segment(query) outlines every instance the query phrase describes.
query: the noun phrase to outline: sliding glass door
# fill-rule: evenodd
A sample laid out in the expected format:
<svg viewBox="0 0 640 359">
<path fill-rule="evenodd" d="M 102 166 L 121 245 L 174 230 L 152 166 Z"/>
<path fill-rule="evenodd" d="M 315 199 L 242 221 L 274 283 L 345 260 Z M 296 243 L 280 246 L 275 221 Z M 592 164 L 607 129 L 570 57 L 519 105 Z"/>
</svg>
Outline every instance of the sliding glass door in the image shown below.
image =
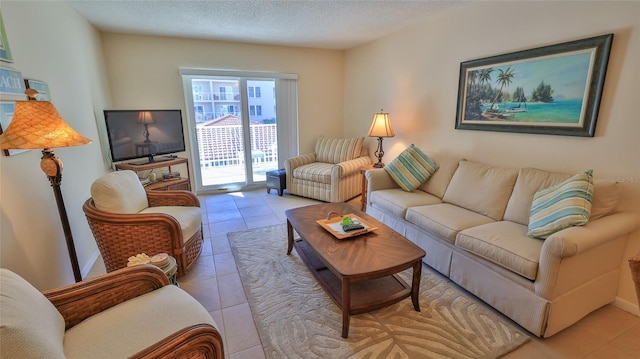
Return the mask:
<svg viewBox="0 0 640 359">
<path fill-rule="evenodd" d="M 280 168 L 278 133 L 283 133 L 278 127 L 276 88 L 277 79 L 273 78 L 213 75 L 215 76 L 183 76 L 187 102 L 191 102 L 191 106 L 187 106 L 193 158 L 195 170 L 196 188 L 198 192 L 233 190 L 264 185 L 266 178 L 266 172 Z"/>
</svg>

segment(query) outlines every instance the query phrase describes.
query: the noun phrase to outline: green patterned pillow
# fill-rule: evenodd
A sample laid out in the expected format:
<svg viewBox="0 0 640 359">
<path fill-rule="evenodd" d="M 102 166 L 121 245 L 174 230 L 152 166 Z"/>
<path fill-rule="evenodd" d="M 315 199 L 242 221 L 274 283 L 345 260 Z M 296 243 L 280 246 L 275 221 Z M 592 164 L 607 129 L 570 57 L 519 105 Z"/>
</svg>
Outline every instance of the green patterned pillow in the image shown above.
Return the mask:
<svg viewBox="0 0 640 359">
<path fill-rule="evenodd" d="M 591 204 L 593 193 L 593 181 L 592 170 L 585 170 L 562 182 L 556 185 L 537 191 L 534 196 L 532 206 L 530 212 L 530 218 L 527 235 L 531 237 L 544 239 L 556 232 L 572 226 L 580 226 L 586 224 L 590 218 Z"/>
<path fill-rule="evenodd" d="M 406 191 L 412 191 L 419 187 L 422 183 L 426 182 L 436 171 L 439 167 L 436 163 L 412 143 L 407 149 L 403 151 L 400 155 L 383 168 L 395 181 L 400 187 Z"/>
</svg>

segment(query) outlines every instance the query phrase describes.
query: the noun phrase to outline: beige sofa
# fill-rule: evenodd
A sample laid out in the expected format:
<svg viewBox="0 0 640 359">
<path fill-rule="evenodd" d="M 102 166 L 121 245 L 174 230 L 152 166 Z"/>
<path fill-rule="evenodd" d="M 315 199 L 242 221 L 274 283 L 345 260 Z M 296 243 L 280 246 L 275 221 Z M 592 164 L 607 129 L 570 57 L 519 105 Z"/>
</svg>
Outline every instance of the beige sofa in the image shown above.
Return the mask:
<svg viewBox="0 0 640 359">
<path fill-rule="evenodd" d="M 427 252 L 424 262 L 510 318 L 535 335 L 548 338 L 576 322 L 592 311 L 613 301 L 616 297 L 620 269 L 628 235 L 639 227 L 640 220 L 633 214 L 615 212 L 620 188 L 612 181 L 595 181 L 590 219 L 586 225 L 567 228 L 554 233 L 544 240 L 528 237 L 529 214 L 535 192 L 566 180 L 570 175 L 529 168 L 514 169 L 493 167 L 465 160 L 443 153 L 432 153 L 428 155 L 440 166 L 433 176 L 412 193 L 401 189 L 385 170 L 370 170 L 365 174 L 368 180 L 367 213 L 380 220 L 423 248 Z"/>
<path fill-rule="evenodd" d="M 305 154 L 285 160 L 286 180 L 287 193 L 329 202 L 342 202 L 352 198 L 362 193 L 362 178 L 360 172 L 360 167 L 371 164 L 372 160 L 368 155 L 368 149 L 362 145 L 365 137 L 336 139 L 321 137 L 316 141 L 315 152 Z"/>
</svg>

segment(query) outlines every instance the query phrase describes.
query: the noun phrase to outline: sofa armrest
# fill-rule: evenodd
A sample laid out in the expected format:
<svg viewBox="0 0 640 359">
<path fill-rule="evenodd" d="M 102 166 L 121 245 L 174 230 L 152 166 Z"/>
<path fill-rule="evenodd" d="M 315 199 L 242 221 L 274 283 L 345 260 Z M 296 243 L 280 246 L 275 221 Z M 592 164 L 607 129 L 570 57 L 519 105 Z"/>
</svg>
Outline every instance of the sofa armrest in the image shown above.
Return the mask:
<svg viewBox="0 0 640 359">
<path fill-rule="evenodd" d="M 589 281 L 612 272 L 619 270 L 629 234 L 638 229 L 639 224 L 637 215 L 630 213 L 616 213 L 596 220 L 579 227 L 571 227 L 558 232 L 546 239 L 542 247 L 536 280 L 534 284 L 536 294 L 548 300 L 552 300 L 557 297 L 578 287 Z"/>
<path fill-rule="evenodd" d="M 148 264 L 120 269 L 106 274 L 70 285 L 43 292 L 62 315 L 65 320 L 65 330 L 69 329 L 85 319 L 114 306 L 169 284 L 167 276 L 156 266 Z"/>
<path fill-rule="evenodd" d="M 362 156 L 357 158 L 339 163 L 332 167 L 332 177 L 340 178 L 360 173 L 360 167 L 371 164 L 372 162 L 371 158 L 367 156 Z"/>
<path fill-rule="evenodd" d="M 189 191 L 181 190 L 177 190 L 173 191 L 147 191 L 147 197 L 150 207 L 165 206 L 183 206 L 200 207 L 200 203 L 199 200 L 195 194 Z"/>
<path fill-rule="evenodd" d="M 604 243 L 610 240 L 630 233 L 636 230 L 640 221 L 636 214 L 628 213 L 617 213 L 600 218 L 583 226 L 577 226 L 564 229 L 553 234 L 546 239 L 543 246 L 543 251 L 548 251 L 553 255 L 560 258 L 572 257 Z"/>
<path fill-rule="evenodd" d="M 400 187 L 385 170 L 381 169 L 381 170 L 376 169 L 366 171 L 365 175 L 367 179 L 368 183 L 368 194 L 370 195 L 371 192 L 379 190 L 388 189 L 400 188 Z"/>
</svg>

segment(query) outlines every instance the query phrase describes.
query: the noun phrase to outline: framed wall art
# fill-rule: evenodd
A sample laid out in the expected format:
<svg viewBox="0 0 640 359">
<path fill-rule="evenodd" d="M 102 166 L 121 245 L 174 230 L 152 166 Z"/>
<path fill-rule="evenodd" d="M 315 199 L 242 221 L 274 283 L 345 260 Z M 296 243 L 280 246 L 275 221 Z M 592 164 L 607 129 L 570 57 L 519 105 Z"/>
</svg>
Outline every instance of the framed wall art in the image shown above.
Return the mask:
<svg viewBox="0 0 640 359">
<path fill-rule="evenodd" d="M 595 37 L 527 50 L 468 61 L 461 63 L 460 70 L 457 111 L 455 128 L 460 129 L 577 136 L 593 137 L 604 83 L 613 34 L 609 34 Z"/>
<path fill-rule="evenodd" d="M 9 44 L 4 25 L 4 20 L 3 22 L 1 11 L 0 13 L 0 60 L 7 62 L 13 62 L 10 49 Z"/>
<path fill-rule="evenodd" d="M 3 95 L 17 96 L 24 97 L 25 85 L 21 72 L 13 69 L 4 67 L 5 68 L 0 68 L 0 94 Z"/>
<path fill-rule="evenodd" d="M 42 81 L 31 79 L 25 79 L 24 81 L 27 89 L 34 89 L 38 91 L 38 95 L 36 96 L 36 100 L 41 101 L 51 101 L 51 95 L 50 97 L 49 87 L 47 83 Z"/>
<path fill-rule="evenodd" d="M 3 130 L 8 127 L 12 119 L 15 109 L 15 102 L 11 101 L 0 101 L 0 134 L 2 134 Z M 5 150 L 3 151 L 6 156 L 10 156 L 19 154 L 25 152 L 30 151 L 21 149 L 19 150 Z"/>
</svg>

